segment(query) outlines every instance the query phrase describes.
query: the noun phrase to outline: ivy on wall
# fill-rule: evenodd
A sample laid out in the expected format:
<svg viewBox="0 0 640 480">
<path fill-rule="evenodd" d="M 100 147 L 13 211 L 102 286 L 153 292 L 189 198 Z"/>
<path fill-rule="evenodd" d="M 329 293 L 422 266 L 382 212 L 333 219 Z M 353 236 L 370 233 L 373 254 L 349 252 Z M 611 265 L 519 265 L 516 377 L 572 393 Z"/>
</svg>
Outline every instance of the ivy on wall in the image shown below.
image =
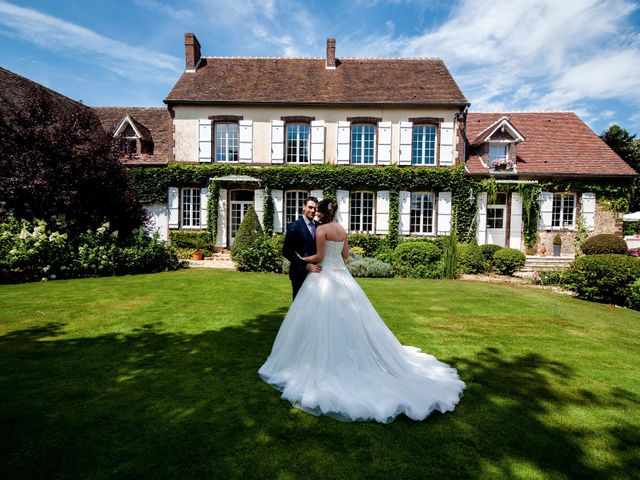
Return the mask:
<svg viewBox="0 0 640 480">
<path fill-rule="evenodd" d="M 270 236 L 273 234 L 274 212 L 274 206 L 270 187 L 266 185 L 264 193 L 263 218 L 263 223 L 265 235 L 266 234 Z"/>
<path fill-rule="evenodd" d="M 274 213 L 271 198 L 271 189 L 322 189 L 324 197 L 335 197 L 338 188 L 351 191 L 359 189 L 390 190 L 389 230 L 396 233 L 399 225 L 399 190 L 417 191 L 452 191 L 452 206 L 456 212 L 456 232 L 460 241 L 469 242 L 475 238 L 476 225 L 477 193 L 488 192 L 489 202 L 494 201 L 498 192 L 518 191 L 523 197 L 523 225 L 525 245 L 532 247 L 536 243 L 539 212 L 539 196 L 541 191 L 563 192 L 567 191 L 594 192 L 599 205 L 615 211 L 627 211 L 633 192 L 633 183 L 630 179 L 576 180 L 543 180 L 536 184 L 498 184 L 494 178 L 478 179 L 465 174 L 463 165 L 435 168 L 386 166 L 364 167 L 328 165 L 299 166 L 295 165 L 255 167 L 241 165 L 197 164 L 188 165 L 175 163 L 160 167 L 128 166 L 133 188 L 141 203 L 167 202 L 168 186 L 190 186 L 199 187 L 209 184 L 210 193 L 208 207 L 209 231 L 214 240 L 216 235 L 218 212 L 217 200 L 220 184 L 209 179 L 228 175 L 245 175 L 260 179 L 265 190 L 265 201 L 263 217 L 264 225 L 272 226 Z M 397 234 L 393 233 L 388 240 L 394 242 Z"/>
<path fill-rule="evenodd" d="M 217 235 L 218 213 L 219 182 L 211 180 L 210 179 L 208 188 L 209 194 L 207 204 L 207 216 L 208 220 L 207 229 L 213 242 L 215 244 Z"/>
<path fill-rule="evenodd" d="M 395 249 L 399 242 L 399 217 L 400 213 L 399 196 L 399 190 L 391 190 L 389 198 L 389 208 L 388 233 L 386 238 L 388 246 Z"/>
</svg>

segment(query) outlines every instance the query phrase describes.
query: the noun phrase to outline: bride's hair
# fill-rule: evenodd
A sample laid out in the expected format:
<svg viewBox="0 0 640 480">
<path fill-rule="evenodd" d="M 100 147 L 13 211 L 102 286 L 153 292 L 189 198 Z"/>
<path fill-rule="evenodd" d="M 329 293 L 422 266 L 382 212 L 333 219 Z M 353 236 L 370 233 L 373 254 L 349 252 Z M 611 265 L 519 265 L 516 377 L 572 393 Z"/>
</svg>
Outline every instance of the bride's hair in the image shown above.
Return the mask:
<svg viewBox="0 0 640 480">
<path fill-rule="evenodd" d="M 334 220 L 337 209 L 337 204 L 335 200 L 331 199 L 323 199 L 318 203 L 317 207 L 317 211 L 322 213 L 324 216 L 321 223 L 328 223 Z"/>
</svg>

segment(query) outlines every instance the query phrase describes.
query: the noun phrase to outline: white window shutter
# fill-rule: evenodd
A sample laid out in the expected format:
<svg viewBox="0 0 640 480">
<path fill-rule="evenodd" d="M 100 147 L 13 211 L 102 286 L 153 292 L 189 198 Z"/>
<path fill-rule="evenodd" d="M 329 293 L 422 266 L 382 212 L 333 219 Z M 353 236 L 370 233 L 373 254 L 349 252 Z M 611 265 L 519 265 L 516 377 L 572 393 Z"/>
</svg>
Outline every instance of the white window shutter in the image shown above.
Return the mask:
<svg viewBox="0 0 640 480">
<path fill-rule="evenodd" d="M 383 122 L 378 122 L 378 155 L 377 159 L 379 165 L 391 165 L 391 133 L 392 123 L 388 121 Z"/>
<path fill-rule="evenodd" d="M 586 225 L 588 230 L 593 231 L 595 228 L 596 197 L 596 193 L 584 192 L 581 197 L 582 205 L 582 214 L 585 220 Z"/>
<path fill-rule="evenodd" d="M 198 162 L 212 162 L 212 122 L 209 120 L 199 120 L 198 141 L 199 152 L 198 153 Z"/>
<path fill-rule="evenodd" d="M 511 199 L 510 229 L 509 240 L 509 248 L 519 249 L 521 248 L 522 232 L 522 207 L 523 203 L 521 194 L 517 192 L 512 192 Z"/>
<path fill-rule="evenodd" d="M 312 164 L 320 164 L 324 163 L 325 155 L 325 124 L 324 120 L 311 121 L 311 157 L 310 159 Z"/>
<path fill-rule="evenodd" d="M 542 229 L 551 229 L 552 227 L 553 196 L 553 192 L 541 192 L 539 197 L 540 209 L 539 227 Z"/>
<path fill-rule="evenodd" d="M 453 122 L 443 122 L 440 126 L 439 162 L 441 166 L 453 166 L 453 137 L 454 126 Z"/>
<path fill-rule="evenodd" d="M 283 190 L 272 190 L 271 194 L 274 206 L 273 229 L 274 233 L 283 233 L 283 214 L 284 204 L 283 199 L 284 195 Z"/>
<path fill-rule="evenodd" d="M 227 190 L 222 188 L 219 189 L 218 208 L 217 235 L 216 236 L 216 246 L 223 247 L 227 247 Z"/>
<path fill-rule="evenodd" d="M 254 209 L 257 215 L 261 225 L 264 229 L 263 214 L 264 216 L 264 189 L 256 189 L 254 192 Z"/>
<path fill-rule="evenodd" d="M 350 122 L 346 121 L 337 121 L 337 164 L 349 164 L 350 156 Z"/>
<path fill-rule="evenodd" d="M 179 188 L 175 187 L 169 187 L 168 190 L 169 221 L 169 228 L 179 228 Z"/>
<path fill-rule="evenodd" d="M 400 232 L 404 235 L 410 235 L 410 224 L 411 202 L 411 193 L 408 191 L 399 191 L 400 213 L 400 223 L 399 221 Z"/>
<path fill-rule="evenodd" d="M 208 217 L 208 205 L 209 191 L 207 187 L 200 189 L 200 220 L 201 229 L 206 229 L 207 225 Z"/>
<path fill-rule="evenodd" d="M 319 201 L 323 199 L 323 190 L 311 190 L 310 192 L 310 196 L 312 196 L 318 199 Z"/>
<path fill-rule="evenodd" d="M 280 120 L 271 120 L 271 163 L 278 164 L 282 164 L 284 161 L 284 121 Z"/>
<path fill-rule="evenodd" d="M 350 212 L 349 211 L 349 191 L 343 190 L 337 190 L 336 193 L 338 208 L 336 216 L 336 219 L 341 226 L 347 231 L 349 230 L 349 224 L 348 224 Z"/>
<path fill-rule="evenodd" d="M 389 227 L 389 207 L 390 191 L 377 191 L 376 208 L 376 224 L 375 233 L 380 234 L 387 234 Z"/>
<path fill-rule="evenodd" d="M 412 149 L 412 122 L 400 122 L 400 130 L 399 153 L 399 165 L 411 165 Z"/>
<path fill-rule="evenodd" d="M 487 214 L 487 207 L 488 197 L 487 192 L 480 192 L 477 197 L 477 220 L 476 239 L 478 245 L 482 245 L 486 244 Z"/>
<path fill-rule="evenodd" d="M 251 163 L 253 158 L 252 153 L 252 141 L 253 137 L 252 126 L 252 120 L 239 120 L 239 161 L 243 163 Z"/>
<path fill-rule="evenodd" d="M 438 235 L 449 235 L 451 232 L 451 223 L 452 201 L 452 192 L 438 192 L 438 206 L 437 225 Z"/>
</svg>

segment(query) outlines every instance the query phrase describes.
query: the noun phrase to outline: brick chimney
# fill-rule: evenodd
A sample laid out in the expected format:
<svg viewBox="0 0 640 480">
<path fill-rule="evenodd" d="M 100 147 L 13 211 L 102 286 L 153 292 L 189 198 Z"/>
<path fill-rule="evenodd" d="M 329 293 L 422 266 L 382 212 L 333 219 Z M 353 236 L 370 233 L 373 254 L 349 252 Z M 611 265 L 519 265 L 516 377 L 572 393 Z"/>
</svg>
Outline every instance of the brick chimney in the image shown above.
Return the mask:
<svg viewBox="0 0 640 480">
<path fill-rule="evenodd" d="M 328 38 L 326 44 L 326 69 L 336 69 L 336 40 L 333 38 Z"/>
<path fill-rule="evenodd" d="M 195 71 L 198 64 L 201 58 L 200 45 L 199 41 L 193 33 L 185 33 L 185 69 L 188 71 Z"/>
</svg>

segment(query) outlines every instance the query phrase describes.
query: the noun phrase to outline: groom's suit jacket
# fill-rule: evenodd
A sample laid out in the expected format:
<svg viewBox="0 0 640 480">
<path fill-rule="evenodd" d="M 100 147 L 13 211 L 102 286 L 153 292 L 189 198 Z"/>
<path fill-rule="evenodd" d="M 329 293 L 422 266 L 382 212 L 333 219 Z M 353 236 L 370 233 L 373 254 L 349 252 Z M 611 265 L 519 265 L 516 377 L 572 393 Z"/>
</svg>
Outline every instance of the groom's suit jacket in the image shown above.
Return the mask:
<svg viewBox="0 0 640 480">
<path fill-rule="evenodd" d="M 289 276 L 291 280 L 303 280 L 306 276 L 308 272 L 306 269 L 307 262 L 300 259 L 296 253 L 303 257 L 316 254 L 316 243 L 308 228 L 303 216 L 288 226 L 284 241 L 282 253 L 291 263 L 289 270 Z"/>
</svg>

